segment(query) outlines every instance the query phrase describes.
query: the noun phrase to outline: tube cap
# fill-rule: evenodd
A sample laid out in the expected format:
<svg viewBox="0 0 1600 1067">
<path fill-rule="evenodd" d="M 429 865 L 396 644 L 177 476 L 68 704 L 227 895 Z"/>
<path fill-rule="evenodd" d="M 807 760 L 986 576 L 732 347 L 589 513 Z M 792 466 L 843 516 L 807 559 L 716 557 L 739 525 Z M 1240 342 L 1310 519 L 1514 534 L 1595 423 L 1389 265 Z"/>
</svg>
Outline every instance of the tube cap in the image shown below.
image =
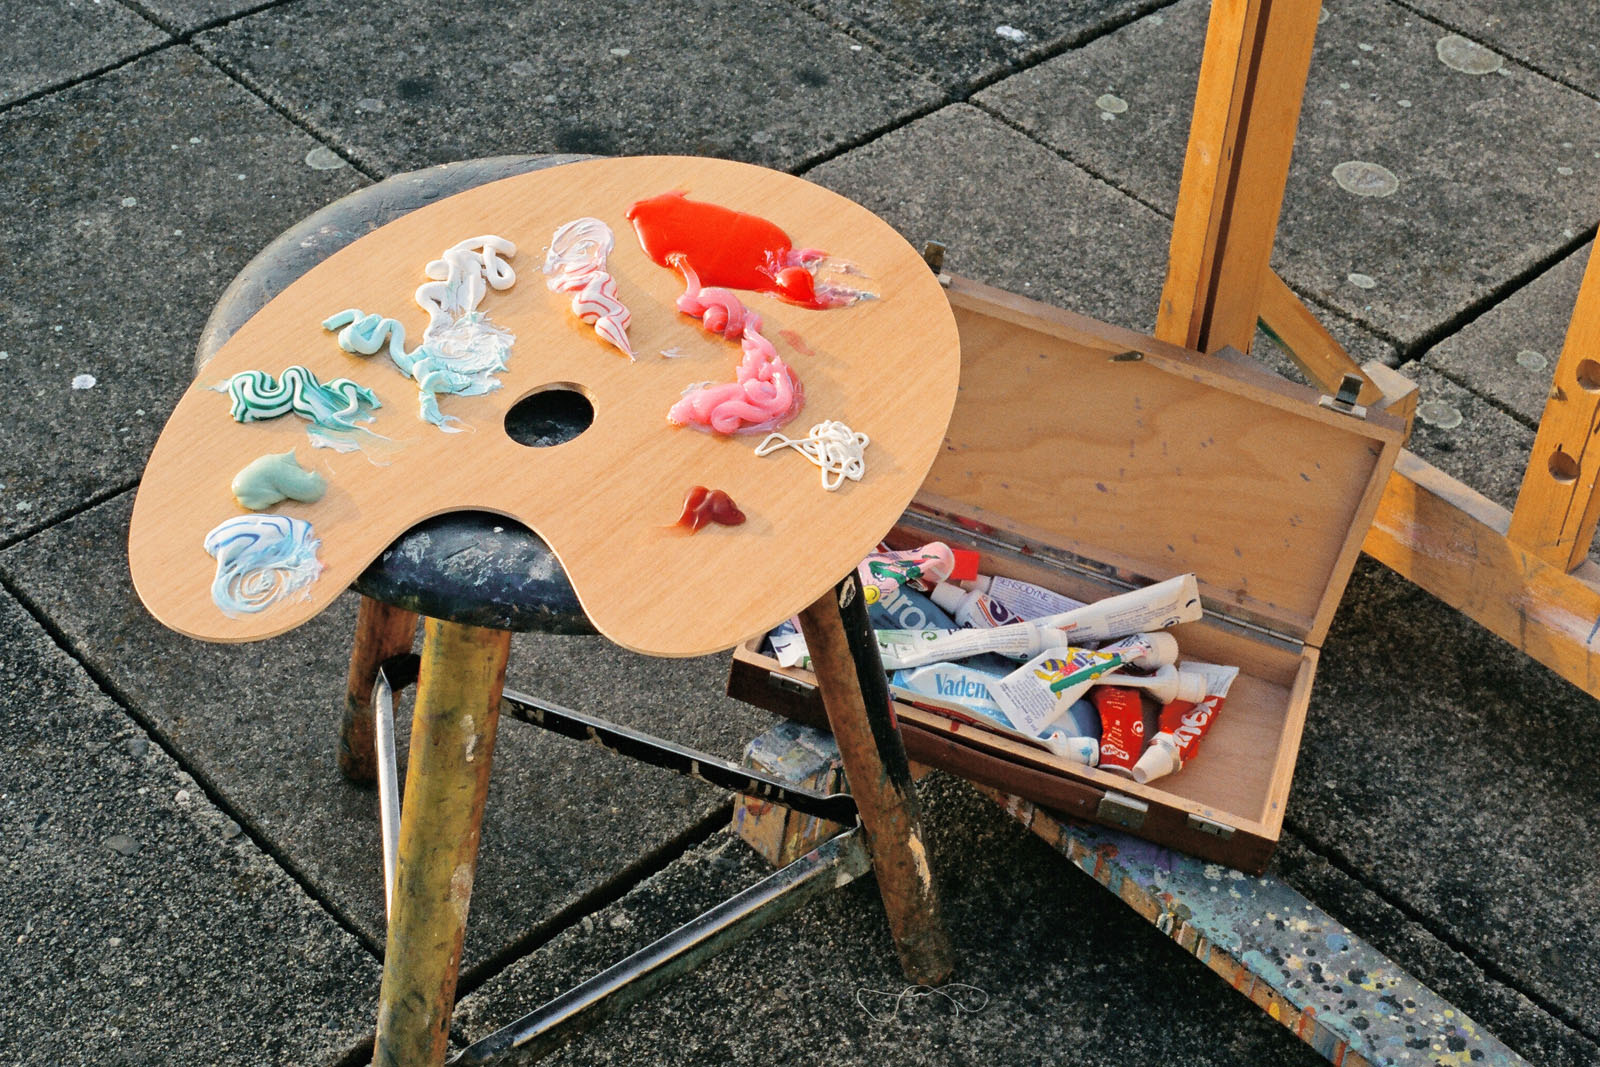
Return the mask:
<svg viewBox="0 0 1600 1067">
<path fill-rule="evenodd" d="M 1180 768 L 1180 764 L 1171 746 L 1158 735 L 1136 762 L 1132 770 L 1133 779 L 1142 784 L 1172 773 Z"/>
<path fill-rule="evenodd" d="M 1137 658 L 1136 665 L 1149 669 L 1176 663 L 1179 652 L 1177 640 L 1169 633 L 1162 631 L 1141 634 L 1151 646 L 1151 653 Z"/>
<path fill-rule="evenodd" d="M 1177 674 L 1177 689 L 1175 699 L 1197 704 L 1206 699 L 1207 693 L 1207 679 L 1205 675 L 1199 672 L 1179 670 Z"/>
<path fill-rule="evenodd" d="M 931 600 L 943 611 L 953 615 L 961 601 L 969 595 L 969 591 L 951 582 L 945 581 L 937 584 L 929 595 Z"/>
<path fill-rule="evenodd" d="M 952 552 L 954 559 L 954 563 L 950 577 L 951 581 L 972 580 L 978 578 L 981 555 L 976 550 L 953 548 Z"/>
</svg>

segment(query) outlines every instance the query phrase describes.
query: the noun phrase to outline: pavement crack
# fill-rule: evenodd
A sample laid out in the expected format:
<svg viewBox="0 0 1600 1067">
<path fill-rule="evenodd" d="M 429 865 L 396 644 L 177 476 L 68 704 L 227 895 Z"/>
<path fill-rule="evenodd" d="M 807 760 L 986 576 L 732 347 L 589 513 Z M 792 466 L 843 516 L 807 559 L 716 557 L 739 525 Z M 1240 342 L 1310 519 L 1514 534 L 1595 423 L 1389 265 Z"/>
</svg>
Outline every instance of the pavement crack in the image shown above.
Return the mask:
<svg viewBox="0 0 1600 1067">
<path fill-rule="evenodd" d="M 370 181 L 380 182 L 389 176 L 380 168 L 360 158 L 338 142 L 330 132 L 321 129 L 295 112 L 288 103 L 280 99 L 266 87 L 258 84 L 243 70 L 234 66 L 204 47 L 198 42 L 190 41 L 189 46 L 201 59 L 255 97 L 273 111 L 341 159 L 354 170 Z"/>
<path fill-rule="evenodd" d="M 1593 91 L 1566 79 L 1561 74 L 1538 65 L 1537 60 L 1531 57 L 1524 58 L 1514 54 L 1498 43 L 1442 16 L 1440 10 L 1423 10 L 1410 0 L 1391 0 L 1397 6 L 1422 20 L 1448 30 L 1516 63 L 1545 78 L 1591 100 L 1600 101 L 1600 97 Z"/>
<path fill-rule="evenodd" d="M 1284 824 L 1300 841 L 1307 850 L 1353 881 L 1477 968 L 1486 978 L 1523 998 L 1573 1032 L 1593 1044 L 1600 1044 L 1600 1030 L 1587 1024 L 1571 1010 L 1542 993 L 1528 988 L 1503 965 L 1383 884 L 1363 873 L 1362 868 L 1337 848 L 1318 841 L 1308 829 L 1287 818 Z"/>
<path fill-rule="evenodd" d="M 79 502 L 51 515 L 39 523 L 0 537 L 0 553 L 27 539 L 61 524 L 116 497 L 136 488 L 140 479 L 134 478 L 100 490 Z"/>
<path fill-rule="evenodd" d="M 1402 361 L 1421 359 L 1432 349 L 1449 337 L 1459 332 L 1532 283 L 1596 236 L 1598 226 L 1590 225 L 1524 269 L 1493 288 L 1409 344 L 1399 347 Z"/>
<path fill-rule="evenodd" d="M 181 43 L 173 39 L 142 49 L 119 60 L 80 75 L 41 87 L 0 106 L 1 115 L 43 98 L 62 92 L 95 80 Z"/>
<path fill-rule="evenodd" d="M 382 947 L 366 934 L 348 913 L 319 889 L 267 835 L 248 813 L 230 801 L 215 781 L 191 760 L 182 751 L 113 679 L 93 663 L 35 601 L 12 581 L 4 569 L 0 567 L 0 586 L 15 599 L 61 650 L 86 672 L 95 685 L 149 736 L 196 784 L 210 803 L 232 820 L 259 850 L 271 859 L 299 887 L 301 891 L 371 955 L 381 960 Z"/>
<path fill-rule="evenodd" d="M 618 870 L 610 879 L 580 895 L 518 938 L 461 973 L 457 987 L 457 1004 L 513 963 L 536 952 L 572 926 L 622 899 L 645 881 L 663 870 L 730 824 L 733 812 L 733 801 L 729 799 L 667 840 Z"/>
</svg>

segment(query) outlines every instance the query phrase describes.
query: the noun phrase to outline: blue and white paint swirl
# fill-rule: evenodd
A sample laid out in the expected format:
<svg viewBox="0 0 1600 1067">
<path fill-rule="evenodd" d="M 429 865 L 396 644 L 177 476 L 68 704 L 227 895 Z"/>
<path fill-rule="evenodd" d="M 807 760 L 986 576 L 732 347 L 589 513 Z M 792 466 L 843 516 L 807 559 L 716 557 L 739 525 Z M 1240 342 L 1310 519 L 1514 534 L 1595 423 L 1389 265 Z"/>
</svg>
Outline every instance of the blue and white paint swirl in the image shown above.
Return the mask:
<svg viewBox="0 0 1600 1067">
<path fill-rule="evenodd" d="M 385 349 L 398 369 L 418 383 L 421 418 L 449 432 L 457 432 L 450 424 L 460 420 L 440 413 L 437 400 L 439 394 L 480 395 L 501 387 L 495 374 L 505 369 L 515 337 L 476 309 L 490 287 L 502 291 L 514 283 L 516 274 L 505 258 L 515 254 L 515 244 L 503 238 L 487 234 L 458 243 L 426 266 L 425 273 L 432 280 L 416 289 L 415 299 L 430 318 L 417 349 L 405 351 L 405 327 L 395 319 L 349 307 L 322 322 L 325 329 L 338 332 L 336 341 L 345 352 L 368 356 Z"/>
<path fill-rule="evenodd" d="M 217 572 L 212 585 L 212 599 L 223 613 L 231 617 L 260 612 L 308 585 L 318 577 L 324 565 L 315 557 L 321 542 L 313 536 L 311 524 L 305 520 L 269 514 L 252 514 L 230 518 L 213 529 L 204 540 L 205 550 L 217 560 Z"/>
</svg>

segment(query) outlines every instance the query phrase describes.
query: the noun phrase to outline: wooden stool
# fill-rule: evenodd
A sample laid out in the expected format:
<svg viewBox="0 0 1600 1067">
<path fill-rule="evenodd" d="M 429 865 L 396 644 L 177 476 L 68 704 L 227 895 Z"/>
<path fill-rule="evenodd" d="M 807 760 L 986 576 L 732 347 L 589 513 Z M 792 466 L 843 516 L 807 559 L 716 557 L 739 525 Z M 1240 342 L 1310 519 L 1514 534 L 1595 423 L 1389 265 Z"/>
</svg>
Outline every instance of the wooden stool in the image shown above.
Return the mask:
<svg viewBox="0 0 1600 1067">
<path fill-rule="evenodd" d="M 376 1064 L 438 1064 L 444 1059 L 501 697 L 519 718 L 756 795 L 850 822 L 847 798 L 815 796 L 723 761 L 503 690 L 511 632 L 595 633 L 595 627 L 551 547 L 539 535 L 488 512 L 458 511 L 433 517 L 407 530 L 350 582 L 362 595 L 339 740 L 340 767 L 353 782 L 374 779 L 374 683 L 386 663 L 385 687 L 406 682 L 414 669 L 418 684 L 377 1029 Z M 800 613 L 904 970 L 912 981 L 938 984 L 951 970 L 950 951 L 920 836 L 918 807 L 857 578 L 853 571 Z M 268 247 L 235 279 L 211 317 L 198 348 L 195 374 L 267 303 L 324 260 L 367 233 L 456 192 L 579 159 L 553 156 L 485 159 L 396 176 L 320 210 Z M 478 1062 L 511 1048 L 551 1048 L 620 1006 L 617 990 L 629 1001 L 651 986 L 640 975 L 671 976 L 760 922 L 841 880 L 814 877 L 831 863 L 847 874 L 862 853 L 851 837 L 824 856 L 813 853 L 757 887 L 624 964 L 461 1054 L 464 1062 Z M 557 408 L 520 432 L 566 440 L 578 420 Z M 419 615 L 425 622 L 421 655 L 409 661 Z M 474 550 L 470 571 L 450 562 L 469 546 Z M 140 518 L 136 513 L 132 545 L 139 544 Z"/>
</svg>

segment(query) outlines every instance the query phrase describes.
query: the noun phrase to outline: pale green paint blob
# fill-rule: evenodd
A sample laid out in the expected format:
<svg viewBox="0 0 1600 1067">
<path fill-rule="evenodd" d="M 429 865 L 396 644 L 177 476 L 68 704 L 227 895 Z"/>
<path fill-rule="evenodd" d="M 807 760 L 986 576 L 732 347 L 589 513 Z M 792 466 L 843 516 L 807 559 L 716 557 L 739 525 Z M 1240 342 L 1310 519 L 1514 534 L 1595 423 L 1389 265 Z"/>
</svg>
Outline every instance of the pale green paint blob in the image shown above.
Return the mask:
<svg viewBox="0 0 1600 1067">
<path fill-rule="evenodd" d="M 240 506 L 251 511 L 262 511 L 287 498 L 310 504 L 322 498 L 326 490 L 326 480 L 319 473 L 301 468 L 292 450 L 286 453 L 265 455 L 251 462 L 233 478 L 231 489 Z"/>
<path fill-rule="evenodd" d="M 1439 39 L 1436 43 L 1436 55 L 1441 62 L 1452 69 L 1464 73 L 1475 75 L 1494 73 L 1503 67 L 1503 58 L 1493 51 L 1466 38 L 1452 34 Z"/>
</svg>

